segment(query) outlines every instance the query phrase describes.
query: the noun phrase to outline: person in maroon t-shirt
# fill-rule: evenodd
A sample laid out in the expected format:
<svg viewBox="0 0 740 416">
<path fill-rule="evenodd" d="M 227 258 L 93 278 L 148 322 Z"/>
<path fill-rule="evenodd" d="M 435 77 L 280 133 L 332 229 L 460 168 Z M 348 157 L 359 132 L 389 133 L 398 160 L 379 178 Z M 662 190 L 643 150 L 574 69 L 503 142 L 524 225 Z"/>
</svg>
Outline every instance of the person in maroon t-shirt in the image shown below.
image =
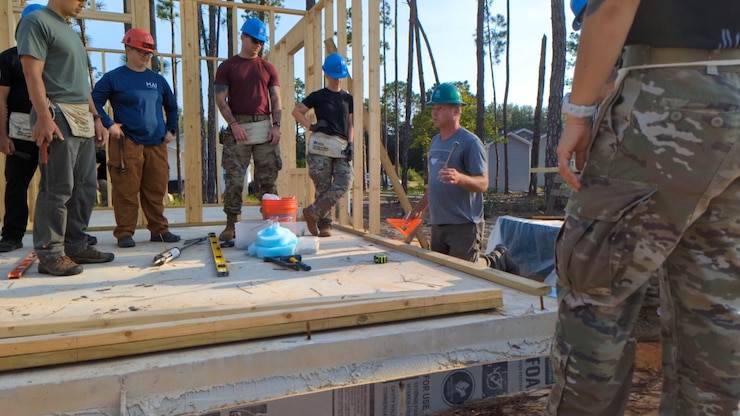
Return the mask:
<svg viewBox="0 0 740 416">
<path fill-rule="evenodd" d="M 246 21 L 241 28 L 241 48 L 239 54 L 224 61 L 217 70 L 214 87 L 217 106 L 229 127 L 223 138 L 223 149 L 222 166 L 224 170 L 225 187 L 224 192 L 224 211 L 227 217 L 226 227 L 219 237 L 223 241 L 232 241 L 235 236 L 235 224 L 241 212 L 245 175 L 251 159 L 254 159 L 254 177 L 259 187 L 260 197 L 266 193 L 277 194 L 276 180 L 282 165 L 279 148 L 280 134 L 280 123 L 282 112 L 278 76 L 275 67 L 261 58 L 260 54 L 267 38 L 265 25 L 260 19 L 252 18 Z"/>
</svg>

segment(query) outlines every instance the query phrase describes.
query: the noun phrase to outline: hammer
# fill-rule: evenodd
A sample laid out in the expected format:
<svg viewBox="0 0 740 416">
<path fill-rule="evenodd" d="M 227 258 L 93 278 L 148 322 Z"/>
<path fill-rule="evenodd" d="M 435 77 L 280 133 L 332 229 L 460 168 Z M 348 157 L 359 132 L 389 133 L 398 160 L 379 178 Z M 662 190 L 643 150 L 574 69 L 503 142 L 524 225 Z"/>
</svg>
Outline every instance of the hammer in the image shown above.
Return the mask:
<svg viewBox="0 0 740 416">
<path fill-rule="evenodd" d="M 124 172 L 128 169 L 127 168 L 125 164 L 124 153 L 124 147 L 125 137 L 126 136 L 122 135 L 119 139 L 119 147 L 120 165 L 117 169 L 118 172 Z"/>
</svg>

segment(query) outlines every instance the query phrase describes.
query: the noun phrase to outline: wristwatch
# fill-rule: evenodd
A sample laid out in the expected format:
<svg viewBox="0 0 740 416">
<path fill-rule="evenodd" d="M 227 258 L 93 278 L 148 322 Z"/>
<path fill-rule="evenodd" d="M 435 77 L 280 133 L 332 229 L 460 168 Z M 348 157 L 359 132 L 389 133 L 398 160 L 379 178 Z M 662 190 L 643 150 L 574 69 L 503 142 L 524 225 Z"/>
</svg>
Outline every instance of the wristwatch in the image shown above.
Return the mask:
<svg viewBox="0 0 740 416">
<path fill-rule="evenodd" d="M 273 121 L 273 126 L 280 127 L 280 123 L 279 121 L 275 121 L 274 123 Z"/>
<path fill-rule="evenodd" d="M 595 105 L 587 106 L 583 106 L 575 105 L 570 103 L 570 92 L 564 96 L 562 106 L 562 114 L 582 118 L 586 118 L 591 117 L 595 114 L 597 106 Z"/>
</svg>

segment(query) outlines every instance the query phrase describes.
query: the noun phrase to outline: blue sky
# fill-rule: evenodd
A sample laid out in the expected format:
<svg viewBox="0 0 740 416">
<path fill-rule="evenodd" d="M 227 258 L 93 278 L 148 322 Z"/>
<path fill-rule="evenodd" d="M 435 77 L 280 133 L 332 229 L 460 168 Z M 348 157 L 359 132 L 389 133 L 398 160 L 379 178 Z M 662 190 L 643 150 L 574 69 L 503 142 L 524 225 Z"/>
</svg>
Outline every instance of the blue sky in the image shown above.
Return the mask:
<svg viewBox="0 0 740 416">
<path fill-rule="evenodd" d="M 418 2 L 420 21 L 426 32 L 434 54 L 441 82 L 467 80 L 471 86 L 471 90 L 475 93 L 476 77 L 476 61 L 474 37 L 477 13 L 477 0 L 434 1 L 422 0 Z M 536 100 L 538 71 L 542 35 L 547 35 L 546 63 L 548 68 L 552 56 L 551 43 L 550 0 L 510 0 L 511 21 L 510 82 L 509 102 L 524 105 L 534 105 Z M 505 79 L 505 69 L 503 63 L 494 67 L 497 97 L 499 104 L 503 99 Z M 492 101 L 493 96 L 488 62 L 486 57 L 486 75 L 485 96 L 487 104 Z M 399 65 L 403 68 L 400 72 L 405 79 L 406 56 L 406 42 L 399 42 Z M 408 15 L 401 17 L 399 8 L 399 37 L 406 39 Z M 492 12 L 496 14 L 506 14 L 506 2 L 502 0 L 494 0 Z M 424 84 L 431 85 L 434 81 L 431 65 L 427 64 L 428 74 Z M 549 80 L 550 71 L 546 72 L 546 84 Z M 570 12 L 566 11 L 566 19 L 571 19 Z M 394 59 L 391 52 L 389 63 Z"/>
</svg>

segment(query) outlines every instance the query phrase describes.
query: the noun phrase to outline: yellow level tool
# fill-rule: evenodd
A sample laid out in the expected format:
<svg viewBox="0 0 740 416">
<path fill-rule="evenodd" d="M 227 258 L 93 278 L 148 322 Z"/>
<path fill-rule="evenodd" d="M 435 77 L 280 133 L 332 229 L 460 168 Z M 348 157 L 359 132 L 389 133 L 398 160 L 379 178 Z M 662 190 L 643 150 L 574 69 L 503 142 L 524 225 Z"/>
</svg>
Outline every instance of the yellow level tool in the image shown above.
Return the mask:
<svg viewBox="0 0 740 416">
<path fill-rule="evenodd" d="M 209 233 L 208 236 L 210 243 L 212 251 L 214 261 L 218 277 L 224 277 L 229 276 L 229 270 L 218 239 L 215 233 Z"/>
</svg>

